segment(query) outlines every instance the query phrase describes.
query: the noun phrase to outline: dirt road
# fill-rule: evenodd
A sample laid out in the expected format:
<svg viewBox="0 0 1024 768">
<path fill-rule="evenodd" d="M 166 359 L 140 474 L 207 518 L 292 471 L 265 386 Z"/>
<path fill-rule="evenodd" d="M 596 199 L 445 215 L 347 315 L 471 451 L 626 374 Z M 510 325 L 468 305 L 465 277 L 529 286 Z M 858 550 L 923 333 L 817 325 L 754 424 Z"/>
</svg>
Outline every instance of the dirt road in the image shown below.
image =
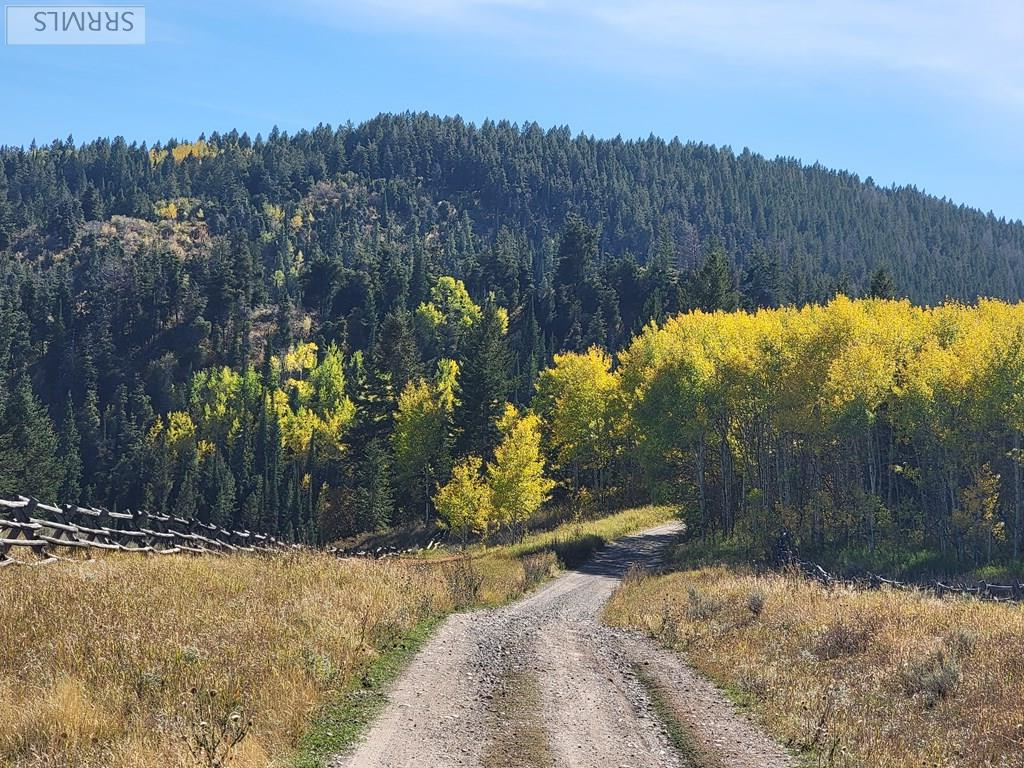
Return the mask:
<svg viewBox="0 0 1024 768">
<path fill-rule="evenodd" d="M 679 534 L 679 526 L 671 524 L 623 539 L 603 551 L 581 570 L 566 573 L 523 600 L 503 608 L 452 615 L 395 684 L 384 712 L 354 751 L 336 758 L 331 768 L 517 768 L 788 768 L 791 764 L 784 752 L 738 715 L 715 688 L 692 673 L 676 655 L 659 649 L 642 637 L 609 629 L 598 622 L 601 609 L 630 564 L 655 565 L 660 552 Z M 650 696 L 652 686 L 680 726 L 685 740 L 695 746 L 698 759 L 687 758 L 675 746 Z"/>
</svg>

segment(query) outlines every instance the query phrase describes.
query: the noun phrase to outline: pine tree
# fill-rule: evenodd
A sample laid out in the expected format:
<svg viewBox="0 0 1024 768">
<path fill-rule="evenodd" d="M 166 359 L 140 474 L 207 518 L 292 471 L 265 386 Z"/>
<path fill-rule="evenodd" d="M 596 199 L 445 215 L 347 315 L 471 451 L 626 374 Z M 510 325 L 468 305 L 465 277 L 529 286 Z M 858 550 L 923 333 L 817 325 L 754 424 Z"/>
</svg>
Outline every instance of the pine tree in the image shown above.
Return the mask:
<svg viewBox="0 0 1024 768">
<path fill-rule="evenodd" d="M 101 480 L 100 475 L 105 464 L 105 448 L 101 430 L 101 420 L 99 398 L 94 383 L 87 383 L 84 401 L 79 416 L 79 429 L 81 449 L 82 475 L 82 504 L 96 503 L 96 489 Z"/>
<path fill-rule="evenodd" d="M 59 493 L 60 503 L 78 503 L 81 490 L 80 484 L 82 467 L 81 468 L 80 450 L 81 442 L 70 392 L 67 396 L 64 411 L 61 419 L 58 446 L 58 450 L 63 466 L 63 473 Z"/>
<path fill-rule="evenodd" d="M 543 338 L 536 314 L 535 303 L 532 296 L 527 309 L 527 318 L 523 332 L 523 337 L 519 347 L 521 358 L 520 369 L 521 373 L 517 388 L 517 402 L 527 402 L 531 396 L 537 376 L 547 361 Z"/>
<path fill-rule="evenodd" d="M 245 413 L 232 445 L 230 471 L 235 480 L 236 506 L 231 518 L 232 527 L 240 529 L 252 529 L 258 524 L 258 517 L 253 514 L 258 507 L 254 499 L 257 489 L 258 477 L 255 470 L 255 449 L 250 415 Z"/>
<path fill-rule="evenodd" d="M 105 217 L 105 206 L 101 195 L 98 189 L 90 181 L 83 192 L 81 201 L 83 216 L 86 221 L 102 221 Z"/>
<path fill-rule="evenodd" d="M 19 495 L 24 463 L 23 457 L 14 445 L 14 435 L 10 432 L 0 431 L 0 495 L 7 496 Z"/>
<path fill-rule="evenodd" d="M 557 269 L 555 277 L 556 288 L 581 286 L 589 277 L 597 256 L 598 239 L 596 231 L 587 225 L 581 217 L 571 213 L 567 218 L 557 254 Z"/>
<path fill-rule="evenodd" d="M 744 307 L 749 310 L 777 307 L 781 302 L 781 291 L 779 267 L 778 260 L 761 245 L 757 244 L 751 254 L 743 274 L 742 291 Z"/>
<path fill-rule="evenodd" d="M 391 484 L 391 458 L 382 439 L 372 439 L 366 448 L 359 476 L 358 490 L 356 495 L 359 520 L 362 530 L 379 530 L 385 528 L 391 523 L 394 507 L 393 494 Z"/>
<path fill-rule="evenodd" d="M 390 385 L 393 391 L 399 393 L 403 391 L 410 380 L 422 374 L 422 366 L 419 357 L 419 352 L 413 333 L 411 316 L 404 308 L 388 313 L 382 324 L 380 336 L 376 349 L 377 355 L 376 367 L 389 374 Z"/>
<path fill-rule="evenodd" d="M 355 409 L 355 423 L 348 437 L 349 442 L 356 446 L 365 446 L 375 439 L 384 439 L 392 430 L 395 410 L 397 403 L 390 372 L 383 370 L 372 364 L 368 366 L 364 364 L 364 357 L 360 351 L 350 357 L 349 373 L 345 376 Z M 368 358 L 372 361 L 374 356 L 371 354 Z"/>
<path fill-rule="evenodd" d="M 811 300 L 811 290 L 807 276 L 806 266 L 802 258 L 796 258 L 790 265 L 788 280 L 787 302 L 797 306 L 801 306 Z"/>
<path fill-rule="evenodd" d="M 738 297 L 733 287 L 733 280 L 727 256 L 720 245 L 715 245 L 710 250 L 703 266 L 696 276 L 694 291 L 697 307 L 709 312 L 719 310 L 732 311 L 738 306 Z"/>
<path fill-rule="evenodd" d="M 235 480 L 219 449 L 214 447 L 202 458 L 199 487 L 202 506 L 199 512 L 199 518 L 204 522 L 224 527 L 231 525 L 235 512 Z"/>
<path fill-rule="evenodd" d="M 869 287 L 868 297 L 878 299 L 892 299 L 896 298 L 897 290 L 892 276 L 887 267 L 883 265 L 878 267 L 872 274 Z"/>
<path fill-rule="evenodd" d="M 55 240 L 54 246 L 58 249 L 65 249 L 75 244 L 78 240 L 80 228 L 84 222 L 84 218 L 81 206 L 77 198 L 66 191 L 53 210 L 52 219 L 50 225 L 50 231 L 53 235 Z"/>
<path fill-rule="evenodd" d="M 604 347 L 606 343 L 608 335 L 608 327 L 604 317 L 603 309 L 599 306 L 597 310 L 592 316 L 589 321 L 587 330 L 583 337 L 582 346 L 588 348 L 592 346 Z"/>
<path fill-rule="evenodd" d="M 593 289 L 589 284 L 593 276 L 598 254 L 598 234 L 578 216 L 573 214 L 566 218 L 565 228 L 559 245 L 554 283 L 554 293 L 556 304 L 555 334 L 562 348 L 577 350 L 583 348 L 590 319 L 587 312 L 595 310 L 597 306 L 585 306 L 585 300 L 592 298 Z"/>
<path fill-rule="evenodd" d="M 459 404 L 456 410 L 455 421 L 459 434 L 457 446 L 460 455 L 476 454 L 482 456 L 490 455 L 500 436 L 497 421 L 503 412 L 510 388 L 511 354 L 506 343 L 507 316 L 492 298 L 485 305 L 480 323 L 473 329 L 466 347 L 460 379 Z"/>
<path fill-rule="evenodd" d="M 413 265 L 408 297 L 408 309 L 413 312 L 421 304 L 430 300 L 430 287 L 434 282 L 434 277 L 431 273 L 431 268 L 428 254 L 418 238 L 413 244 Z"/>
<path fill-rule="evenodd" d="M 147 511 L 158 514 L 167 514 L 175 482 L 176 468 L 162 418 L 150 432 L 147 438 L 148 453 L 145 471 L 145 481 L 142 508 Z"/>
<path fill-rule="evenodd" d="M 5 250 L 10 244 L 13 231 L 12 212 L 8 197 L 8 186 L 2 163 L 0 161 L 0 251 Z"/>
<path fill-rule="evenodd" d="M 58 501 L 65 469 L 59 455 L 59 441 L 45 408 L 36 396 L 27 377 L 23 377 L 17 387 L 7 412 L 7 432 L 10 436 L 10 444 L 15 455 L 13 484 L 17 486 L 16 492 L 51 503 Z"/>
<path fill-rule="evenodd" d="M 604 283 L 601 290 L 601 311 L 605 327 L 605 337 L 596 343 L 608 350 L 615 350 L 625 341 L 623 323 L 620 308 L 619 298 L 614 288 Z"/>
<path fill-rule="evenodd" d="M 128 397 L 126 387 L 119 388 L 116 423 L 119 436 L 113 456 L 113 465 L 110 470 L 111 487 L 108 492 L 111 505 L 116 509 L 138 509 L 145 499 L 145 471 L 148 451 L 146 437 L 154 421 L 151 403 L 140 382 L 136 381 Z"/>
<path fill-rule="evenodd" d="M 200 505 L 199 497 L 200 490 L 197 478 L 196 458 L 193 450 L 187 461 L 182 477 L 177 487 L 173 510 L 175 516 L 188 520 L 193 520 L 197 518 Z"/>
<path fill-rule="evenodd" d="M 280 491 L 282 454 L 280 426 L 276 415 L 265 398 L 264 402 L 260 410 L 260 418 L 255 449 L 256 466 L 254 471 L 259 478 L 259 491 L 257 495 L 261 504 L 256 528 L 259 532 L 272 535 L 278 533 L 281 514 L 281 498 Z"/>
</svg>

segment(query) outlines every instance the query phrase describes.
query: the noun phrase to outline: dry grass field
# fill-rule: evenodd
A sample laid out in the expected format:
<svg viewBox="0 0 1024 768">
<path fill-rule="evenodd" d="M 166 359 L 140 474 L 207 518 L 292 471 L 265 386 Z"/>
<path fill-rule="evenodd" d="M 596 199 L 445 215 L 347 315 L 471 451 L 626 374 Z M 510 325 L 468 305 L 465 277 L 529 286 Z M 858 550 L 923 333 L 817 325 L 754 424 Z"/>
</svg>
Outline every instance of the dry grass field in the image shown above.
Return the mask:
<svg viewBox="0 0 1024 768">
<path fill-rule="evenodd" d="M 611 624 L 645 629 L 682 653 L 692 665 L 751 708 L 770 733 L 808 758 L 809 765 L 884 768 L 1017 768 L 1024 762 L 1024 606 L 940 599 L 916 592 L 830 590 L 795 576 L 755 576 L 720 567 L 707 567 L 660 576 L 632 575 L 609 603 L 605 617 Z"/>
<path fill-rule="evenodd" d="M 358 689 L 374 659 L 428 622 L 460 607 L 509 600 L 550 575 L 557 567 L 554 545 L 586 547 L 667 519 L 668 510 L 647 508 L 580 525 L 569 525 L 511 547 L 475 548 L 463 556 L 432 559 L 343 560 L 316 553 L 258 556 L 149 558 L 119 553 L 89 561 L 0 570 L 0 765 L 22 768 L 183 768 L 195 766 L 244 768 L 294 764 L 314 714 L 354 686 Z M 320 736 L 330 743 L 332 724 Z"/>
<path fill-rule="evenodd" d="M 0 580 L 0 763 L 18 766 L 180 766 L 204 763 L 201 743 L 216 738 L 219 727 L 248 729 L 232 765 L 263 766 L 293 748 L 315 706 L 350 679 L 378 646 L 429 616 L 453 608 L 450 582 L 444 569 L 423 569 L 393 561 L 342 561 L 319 554 L 263 557 L 141 559 L 131 556 L 111 556 L 87 563 L 4 570 Z"/>
</svg>

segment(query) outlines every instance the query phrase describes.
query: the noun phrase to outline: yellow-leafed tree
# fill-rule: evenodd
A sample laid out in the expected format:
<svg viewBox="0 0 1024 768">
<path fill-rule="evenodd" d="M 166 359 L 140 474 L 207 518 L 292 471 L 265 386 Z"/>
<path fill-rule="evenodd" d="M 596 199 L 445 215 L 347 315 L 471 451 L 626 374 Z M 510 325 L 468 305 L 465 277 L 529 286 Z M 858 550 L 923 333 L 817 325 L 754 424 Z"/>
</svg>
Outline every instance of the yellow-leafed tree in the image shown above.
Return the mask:
<svg viewBox="0 0 1024 768">
<path fill-rule="evenodd" d="M 438 364 L 438 370 L 433 382 L 422 379 L 410 381 L 399 397 L 392 440 L 397 480 L 408 496 L 404 505 L 407 511 L 423 506 L 425 519 L 429 516 L 429 496 L 438 476 L 445 472 L 449 462 L 449 438 L 452 414 L 456 401 L 455 393 L 458 365 L 454 360 L 442 359 Z"/>
<path fill-rule="evenodd" d="M 573 469 L 574 484 L 578 490 L 581 471 L 593 472 L 597 487 L 601 486 L 602 473 L 611 461 L 620 445 L 625 426 L 617 376 L 611 370 L 611 357 L 595 346 L 584 354 L 570 353 L 554 355 L 554 366 L 540 373 L 534 407 L 546 425 L 549 441 L 558 465 Z"/>
<path fill-rule="evenodd" d="M 454 466 L 450 481 L 440 488 L 434 498 L 439 517 L 444 525 L 459 536 L 464 545 L 469 534 L 482 535 L 486 534 L 492 515 L 492 494 L 481 472 L 483 462 L 478 456 L 469 456 Z"/>
<path fill-rule="evenodd" d="M 540 420 L 534 412 L 521 413 L 512 405 L 506 405 L 506 409 L 498 424 L 502 437 L 495 451 L 495 459 L 487 464 L 487 476 L 492 495 L 494 525 L 503 527 L 515 538 L 520 539 L 525 532 L 527 522 L 547 498 L 554 483 L 544 475 L 544 461 L 541 451 L 541 439 Z"/>
</svg>

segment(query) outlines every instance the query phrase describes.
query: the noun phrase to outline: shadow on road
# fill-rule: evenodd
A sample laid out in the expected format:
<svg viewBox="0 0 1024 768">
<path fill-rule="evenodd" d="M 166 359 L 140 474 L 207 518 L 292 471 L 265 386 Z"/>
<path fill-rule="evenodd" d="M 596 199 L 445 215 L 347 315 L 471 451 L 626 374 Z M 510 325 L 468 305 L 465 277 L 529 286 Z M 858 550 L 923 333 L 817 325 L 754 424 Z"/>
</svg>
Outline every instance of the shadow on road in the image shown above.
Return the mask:
<svg viewBox="0 0 1024 768">
<path fill-rule="evenodd" d="M 646 533 L 624 538 L 606 547 L 584 564 L 576 569 L 580 573 L 612 578 L 621 578 L 633 564 L 648 568 L 658 565 L 671 550 L 671 545 L 678 541 L 683 531 L 681 522 Z"/>
</svg>

